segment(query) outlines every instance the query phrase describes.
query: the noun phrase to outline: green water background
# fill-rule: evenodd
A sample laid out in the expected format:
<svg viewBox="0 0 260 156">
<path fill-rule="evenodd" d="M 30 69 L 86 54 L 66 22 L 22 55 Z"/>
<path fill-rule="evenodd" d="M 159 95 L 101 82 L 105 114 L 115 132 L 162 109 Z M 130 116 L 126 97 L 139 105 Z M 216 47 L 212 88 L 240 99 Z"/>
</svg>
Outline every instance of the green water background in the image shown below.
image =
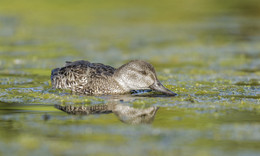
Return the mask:
<svg viewBox="0 0 260 156">
<path fill-rule="evenodd" d="M 260 149 L 260 2 L 256 0 L 241 1 L 237 0 L 192 0 L 188 1 L 170 0 L 155 1 L 151 0 L 115 0 L 111 1 L 93 0 L 1 0 L 0 5 L 0 155 L 196 155 L 200 156 L 217 155 L 259 155 Z M 80 59 L 108 64 L 117 67 L 133 59 L 140 59 L 148 61 L 155 66 L 159 80 L 168 88 L 180 95 L 176 97 L 143 97 L 129 95 L 127 100 L 120 96 L 101 96 L 93 97 L 78 95 L 71 95 L 69 91 L 51 90 L 50 77 L 51 69 L 62 66 L 66 60 L 78 60 Z M 153 106 L 160 107 L 152 124 L 131 125 L 123 123 L 112 113 L 108 114 L 83 116 L 77 115 L 69 115 L 55 108 L 55 104 L 70 105 L 89 105 L 105 104 L 114 100 L 124 99 L 123 104 L 134 108 L 141 109 Z"/>
</svg>

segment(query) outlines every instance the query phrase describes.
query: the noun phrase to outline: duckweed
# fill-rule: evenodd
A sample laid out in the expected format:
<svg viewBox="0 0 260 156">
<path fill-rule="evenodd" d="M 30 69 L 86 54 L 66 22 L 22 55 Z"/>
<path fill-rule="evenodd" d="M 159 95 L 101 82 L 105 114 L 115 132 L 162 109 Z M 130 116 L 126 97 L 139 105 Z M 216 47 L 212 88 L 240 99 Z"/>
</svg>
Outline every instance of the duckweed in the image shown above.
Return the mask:
<svg viewBox="0 0 260 156">
<path fill-rule="evenodd" d="M 259 38 L 260 32 L 260 8 L 254 0 L 242 1 L 211 1 L 203 0 L 178 2 L 174 0 L 152 1 L 145 0 L 120 1 L 101 1 L 38 0 L 34 1 L 16 0 L 1 0 L 0 9 L 0 155 L 178 155 L 259 155 L 260 127 L 260 72 L 259 68 L 260 50 Z M 65 61 L 72 61 L 81 59 L 107 64 L 117 67 L 133 59 L 143 59 L 154 65 L 159 80 L 163 83 L 165 87 L 177 93 L 177 97 L 170 97 L 154 92 L 145 92 L 141 94 L 95 96 L 77 95 L 68 90 L 51 89 L 50 70 L 64 65 Z M 103 105 L 106 104 L 121 104 L 142 112 L 135 117 L 144 119 L 150 115 L 141 111 L 154 106 L 160 108 L 153 117 L 152 124 L 129 125 L 121 121 L 130 116 L 124 115 L 119 119 L 114 111 L 108 114 L 76 115 L 70 115 L 55 108 L 55 105 L 63 106 L 72 105 L 76 107 Z"/>
</svg>

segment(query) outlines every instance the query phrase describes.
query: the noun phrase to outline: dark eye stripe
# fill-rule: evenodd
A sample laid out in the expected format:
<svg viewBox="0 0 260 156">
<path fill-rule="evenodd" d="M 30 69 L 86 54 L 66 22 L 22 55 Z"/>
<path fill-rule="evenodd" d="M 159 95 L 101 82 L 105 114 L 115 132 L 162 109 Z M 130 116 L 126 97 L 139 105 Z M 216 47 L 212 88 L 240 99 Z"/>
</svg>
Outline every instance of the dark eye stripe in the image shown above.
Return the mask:
<svg viewBox="0 0 260 156">
<path fill-rule="evenodd" d="M 138 72 L 144 75 L 147 75 L 147 72 L 145 71 L 140 71 Z"/>
</svg>

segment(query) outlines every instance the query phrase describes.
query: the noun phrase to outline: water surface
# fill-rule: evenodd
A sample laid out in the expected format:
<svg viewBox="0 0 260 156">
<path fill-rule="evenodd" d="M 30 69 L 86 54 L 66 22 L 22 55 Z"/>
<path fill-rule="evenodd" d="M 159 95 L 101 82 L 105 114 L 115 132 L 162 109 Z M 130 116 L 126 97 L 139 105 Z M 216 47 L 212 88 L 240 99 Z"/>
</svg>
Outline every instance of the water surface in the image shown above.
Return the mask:
<svg viewBox="0 0 260 156">
<path fill-rule="evenodd" d="M 178 2 L 165 0 L 161 2 L 139 1 L 124 2 L 120 1 L 109 2 L 105 1 L 62 1 L 58 0 L 50 1 L 30 1 L 16 0 L 12 1 L 2 0 L 0 8 L 0 155 L 200 155 L 259 155 L 260 151 L 260 24 L 260 6 L 257 1 L 208 1 L 202 0 L 191 2 Z M 51 88 L 50 79 L 51 69 L 61 66 L 66 62 L 80 59 L 108 64 L 116 68 L 132 59 L 140 59 L 148 61 L 155 66 L 159 80 L 168 88 L 177 93 L 178 97 L 168 97 L 152 92 L 132 95 L 104 96 L 88 96 L 71 94 L 70 91 L 55 90 Z M 68 113 L 58 109 L 62 107 L 77 108 L 92 110 L 85 113 Z M 130 111 L 136 112 L 131 115 L 124 113 Z"/>
</svg>

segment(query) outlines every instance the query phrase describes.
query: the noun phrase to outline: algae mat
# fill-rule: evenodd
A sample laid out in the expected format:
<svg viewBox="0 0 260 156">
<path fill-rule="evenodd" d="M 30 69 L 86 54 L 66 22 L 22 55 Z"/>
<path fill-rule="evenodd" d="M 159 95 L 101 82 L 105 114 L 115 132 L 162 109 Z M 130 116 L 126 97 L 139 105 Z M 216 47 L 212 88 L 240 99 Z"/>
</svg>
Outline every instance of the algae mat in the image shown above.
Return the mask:
<svg viewBox="0 0 260 156">
<path fill-rule="evenodd" d="M 33 1 L 17 0 L 2 0 L 0 8 L 0 155 L 200 155 L 259 155 L 260 151 L 260 21 L 260 6 L 258 0 L 242 1 L 205 0 L 189 1 L 172 1 L 168 0 L 158 1 L 127 1 L 79 0 L 75 1 L 63 0 L 37 0 Z M 72 94 L 68 91 L 51 89 L 50 78 L 51 69 L 62 66 L 66 60 L 77 60 L 84 59 L 93 62 L 100 62 L 117 67 L 132 59 L 140 59 L 148 61 L 155 66 L 158 77 L 166 87 L 178 93 L 178 97 L 168 97 L 152 92 L 128 95 L 108 96 L 86 96 Z M 132 111 L 134 115 L 130 116 L 123 112 Z M 86 110 L 80 114 L 78 110 Z"/>
</svg>

